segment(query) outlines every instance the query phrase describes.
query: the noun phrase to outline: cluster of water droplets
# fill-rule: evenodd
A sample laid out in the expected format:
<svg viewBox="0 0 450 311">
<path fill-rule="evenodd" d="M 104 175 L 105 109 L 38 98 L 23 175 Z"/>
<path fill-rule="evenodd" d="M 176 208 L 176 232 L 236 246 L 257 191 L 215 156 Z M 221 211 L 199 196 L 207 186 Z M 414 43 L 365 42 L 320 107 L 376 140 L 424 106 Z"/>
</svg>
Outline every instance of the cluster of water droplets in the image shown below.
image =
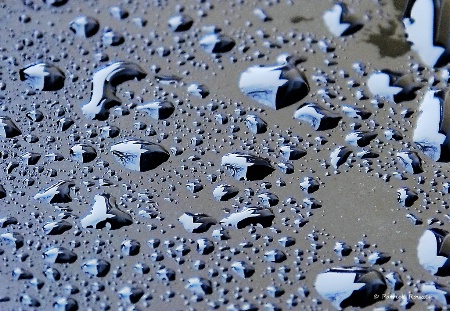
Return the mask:
<svg viewBox="0 0 450 311">
<path fill-rule="evenodd" d="M 447 93 L 449 73 L 445 22 L 447 2 L 439 6 L 432 0 L 404 1 L 406 10 L 401 23 L 398 19 L 399 8 L 392 5 L 318 2 L 305 3 L 262 1 L 252 8 L 241 1 L 187 1 L 184 5 L 174 1 L 124 1 L 112 6 L 89 1 L 29 1 L 0 5 L 17 28 L 13 31 L 6 21 L 0 24 L 7 37 L 0 51 L 0 155 L 3 172 L 0 187 L 0 247 L 1 265 L 0 309 L 111 310 L 152 310 L 166 306 L 174 310 L 233 310 L 336 309 L 373 306 L 379 310 L 446 307 L 450 297 L 447 278 L 450 274 L 448 235 L 449 159 Z M 406 33 L 414 52 L 376 45 L 376 34 L 385 31 L 393 43 Z M 379 58 L 372 61 L 357 52 L 361 45 Z"/>
</svg>

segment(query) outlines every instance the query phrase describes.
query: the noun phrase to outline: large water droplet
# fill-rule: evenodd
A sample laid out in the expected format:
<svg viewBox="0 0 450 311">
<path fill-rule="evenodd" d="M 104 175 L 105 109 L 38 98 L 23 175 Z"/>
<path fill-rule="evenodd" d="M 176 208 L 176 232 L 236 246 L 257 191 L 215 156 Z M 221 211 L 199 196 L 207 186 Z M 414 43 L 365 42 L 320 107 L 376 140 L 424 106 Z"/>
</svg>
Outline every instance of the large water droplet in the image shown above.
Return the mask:
<svg viewBox="0 0 450 311">
<path fill-rule="evenodd" d="M 378 297 L 380 297 L 387 289 L 386 281 L 381 273 L 373 269 L 360 267 L 343 267 L 341 268 L 333 268 L 319 274 L 316 279 L 314 286 L 321 296 L 330 301 L 335 308 L 340 309 L 348 307 L 366 307 L 376 302 Z"/>
<path fill-rule="evenodd" d="M 249 68 L 242 73 L 239 80 L 239 87 L 243 93 L 260 103 L 274 109 L 279 109 L 295 103 L 299 101 L 307 95 L 309 91 L 309 86 L 306 79 L 296 66 L 288 62 L 282 65 L 266 66 L 254 66 Z"/>
<path fill-rule="evenodd" d="M 321 131 L 322 130 L 327 130 L 336 127 L 340 120 L 341 120 L 341 116 L 322 107 L 317 104 L 313 103 L 304 103 L 296 110 L 294 114 L 294 118 L 308 123 L 313 129 Z"/>
<path fill-rule="evenodd" d="M 232 153 L 228 153 L 222 157 L 221 165 L 224 166 L 231 175 L 231 176 L 237 180 L 261 180 L 274 171 L 274 169 L 271 164 L 269 160 L 253 155 L 247 154 L 240 152 L 236 152 Z"/>
<path fill-rule="evenodd" d="M 420 263 L 426 270 L 435 275 L 440 276 L 446 276 L 450 275 L 450 262 L 449 258 L 450 254 L 450 241 L 448 232 L 442 229 L 436 228 L 431 228 L 433 229 L 426 230 L 421 237 L 418 244 L 417 249 L 418 258 Z"/>
<path fill-rule="evenodd" d="M 93 228 L 100 229 L 106 227 L 108 223 L 110 230 L 119 229 L 124 226 L 132 225 L 133 221 L 130 215 L 122 211 L 117 207 L 116 203 L 115 198 L 108 194 L 100 194 L 94 196 L 94 203 L 91 209 L 91 212 L 81 220 L 81 224 L 83 228 Z"/>
<path fill-rule="evenodd" d="M 111 151 L 119 163 L 128 169 L 140 172 L 143 172 L 154 169 L 169 159 L 170 155 L 168 151 L 158 144 L 141 140 L 127 140 L 125 141 L 111 146 Z"/>
<path fill-rule="evenodd" d="M 134 63 L 126 62 L 116 62 L 94 73 L 93 78 L 91 96 L 90 101 L 82 107 L 83 114 L 90 119 L 106 120 L 109 114 L 108 109 L 114 106 L 120 105 L 121 101 L 116 95 L 116 87 L 123 82 L 135 79 L 140 80 L 146 77 L 144 70 Z"/>
<path fill-rule="evenodd" d="M 64 86 L 65 74 L 57 67 L 51 64 L 47 63 L 38 63 L 29 65 L 19 71 L 20 79 L 21 81 L 25 81 L 33 88 L 37 90 L 46 91 L 54 91 L 62 89 Z"/>
</svg>

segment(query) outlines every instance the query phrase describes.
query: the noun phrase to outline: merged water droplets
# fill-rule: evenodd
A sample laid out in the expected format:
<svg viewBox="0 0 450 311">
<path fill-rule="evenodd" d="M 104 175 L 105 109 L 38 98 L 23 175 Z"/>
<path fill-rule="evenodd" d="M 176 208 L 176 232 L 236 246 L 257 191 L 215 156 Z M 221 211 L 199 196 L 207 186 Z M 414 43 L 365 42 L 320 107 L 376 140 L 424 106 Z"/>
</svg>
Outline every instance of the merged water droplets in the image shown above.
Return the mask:
<svg viewBox="0 0 450 311">
<path fill-rule="evenodd" d="M 130 62 L 116 62 L 94 73 L 92 80 L 92 84 L 91 97 L 88 103 L 84 104 L 82 108 L 83 114 L 88 118 L 94 120 L 106 120 L 108 117 L 110 108 L 121 104 L 121 100 L 116 96 L 116 90 L 117 86 L 126 81 L 135 79 L 140 80 L 146 77 L 146 73 L 138 65 Z"/>
<path fill-rule="evenodd" d="M 107 227 L 112 230 L 119 229 L 125 226 L 130 226 L 133 222 L 132 217 L 128 214 L 122 211 L 117 207 L 116 203 L 115 198 L 108 194 L 100 194 L 94 196 L 94 203 L 89 214 L 81 219 L 81 224 L 83 228 L 90 228 L 101 229 Z"/>
</svg>

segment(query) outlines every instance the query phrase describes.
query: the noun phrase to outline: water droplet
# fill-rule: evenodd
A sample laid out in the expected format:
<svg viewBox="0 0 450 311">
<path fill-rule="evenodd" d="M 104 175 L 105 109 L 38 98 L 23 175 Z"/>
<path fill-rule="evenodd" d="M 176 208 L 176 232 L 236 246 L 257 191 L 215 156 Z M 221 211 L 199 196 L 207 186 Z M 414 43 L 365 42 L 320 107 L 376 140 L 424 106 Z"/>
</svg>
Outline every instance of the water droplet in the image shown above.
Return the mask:
<svg viewBox="0 0 450 311">
<path fill-rule="evenodd" d="M 168 23 L 172 31 L 177 32 L 181 32 L 189 30 L 192 27 L 193 23 L 193 19 L 189 15 L 183 14 L 178 14 L 180 15 L 176 15 L 169 18 Z"/>
<path fill-rule="evenodd" d="M 338 37 L 343 36 L 347 36 L 353 34 L 362 28 L 363 24 L 354 16 L 350 14 L 347 5 L 341 2 L 337 2 L 339 3 L 334 4 L 333 8 L 329 10 L 324 13 L 323 18 L 325 24 L 329 31 L 334 35 Z"/>
<path fill-rule="evenodd" d="M 333 268 L 319 274 L 316 279 L 314 286 L 322 297 L 330 301 L 333 306 L 338 309 L 349 307 L 359 307 L 364 308 L 376 302 L 378 297 L 380 297 L 387 289 L 386 281 L 381 273 L 373 269 L 361 267 L 344 267 L 340 268 Z"/>
<path fill-rule="evenodd" d="M 447 43 L 447 36 L 441 33 L 445 27 L 441 20 L 445 15 L 441 16 L 442 12 L 447 12 L 448 8 L 447 4 L 440 5 L 430 0 L 414 0 L 408 2 L 403 18 L 403 23 L 407 37 L 407 41 L 412 44 L 411 48 L 418 54 L 424 64 L 431 67 L 443 65 L 448 61 L 447 56 L 445 52 Z"/>
<path fill-rule="evenodd" d="M 255 268 L 249 264 L 243 261 L 235 261 L 231 266 L 231 270 L 236 273 L 236 274 L 242 278 L 248 278 L 252 276 L 255 272 Z"/>
<path fill-rule="evenodd" d="M 84 272 L 92 276 L 99 277 L 103 277 L 107 275 L 110 269 L 110 263 L 102 259 L 89 259 L 83 263 L 82 267 L 81 267 Z"/>
<path fill-rule="evenodd" d="M 230 51 L 235 45 L 235 41 L 230 37 L 223 34 L 217 33 L 211 33 L 207 34 L 200 38 L 199 43 L 202 48 L 207 52 L 212 53 L 225 53 Z"/>
<path fill-rule="evenodd" d="M 217 223 L 215 219 L 208 215 L 201 213 L 194 213 L 186 212 L 178 219 L 185 229 L 190 232 L 195 233 L 203 233 L 209 230 L 209 228 Z"/>
<path fill-rule="evenodd" d="M 91 212 L 81 220 L 81 224 L 83 228 L 93 228 L 100 229 L 105 227 L 108 225 L 111 230 L 119 229 L 125 226 L 130 226 L 133 222 L 132 217 L 128 214 L 122 211 L 117 207 L 115 199 L 109 194 L 103 194 L 95 195 L 94 199 L 94 203 L 91 209 Z"/>
<path fill-rule="evenodd" d="M 317 104 L 313 103 L 304 103 L 296 110 L 294 114 L 294 118 L 308 123 L 313 129 L 321 131 L 331 129 L 337 126 L 340 120 L 341 120 L 341 116 L 322 107 Z"/>
<path fill-rule="evenodd" d="M 119 163 L 128 169 L 140 172 L 145 172 L 154 169 L 169 159 L 170 156 L 168 151 L 158 144 L 141 140 L 127 140 L 125 141 L 111 146 L 111 151 Z"/>
<path fill-rule="evenodd" d="M 240 152 L 235 152 L 233 153 L 228 153 L 222 157 L 221 165 L 229 172 L 231 176 L 237 180 L 259 180 L 264 179 L 267 175 L 271 174 L 274 170 L 269 160 L 253 155 Z"/>
<path fill-rule="evenodd" d="M 266 208 L 252 207 L 247 207 L 241 211 L 233 213 L 229 216 L 221 220 L 220 222 L 223 226 L 232 227 L 239 229 L 244 228 L 251 225 L 259 225 L 263 227 L 267 227 L 271 226 L 273 221 L 275 217 L 271 209 Z"/>
<path fill-rule="evenodd" d="M 22 134 L 21 130 L 17 127 L 10 117 L 6 116 L 0 116 L 0 138 L 12 138 Z"/>
<path fill-rule="evenodd" d="M 274 109 L 280 109 L 295 103 L 299 101 L 307 95 L 309 91 L 309 86 L 307 81 L 303 74 L 292 64 L 288 62 L 284 64 L 272 66 L 254 66 L 249 68 L 242 73 L 239 80 L 239 87 L 242 92 L 259 103 Z"/>
<path fill-rule="evenodd" d="M 417 125 L 414 131 L 413 137 L 413 141 L 423 153 L 435 161 L 438 161 L 441 157 L 441 147 L 446 139 L 446 134 L 441 132 L 441 126 L 443 122 L 443 113 L 444 95 L 443 91 L 437 90 L 430 90 L 425 93 L 424 98 L 419 106 L 420 114 L 417 120 Z"/>
<path fill-rule="evenodd" d="M 37 90 L 44 91 L 56 91 L 62 89 L 64 86 L 65 74 L 57 67 L 51 64 L 47 63 L 38 63 L 29 65 L 19 71 L 20 79 L 21 81 L 25 81 L 33 88 Z"/>
<path fill-rule="evenodd" d="M 72 263 L 76 261 L 77 257 L 77 256 L 74 252 L 67 249 L 63 247 L 54 247 L 49 249 L 43 253 L 43 258 L 45 262 L 50 263 Z"/>
<path fill-rule="evenodd" d="M 146 73 L 138 65 L 128 62 L 116 62 L 94 73 L 93 78 L 91 96 L 90 101 L 82 107 L 83 114 L 90 119 L 106 120 L 109 114 L 108 109 L 115 106 L 120 105 L 121 101 L 116 97 L 116 87 L 123 82 L 135 79 L 140 80 L 146 77 Z"/>
<path fill-rule="evenodd" d="M 159 120 L 163 120 L 168 118 L 171 116 L 175 109 L 174 105 L 171 102 L 167 101 L 153 101 L 151 102 L 137 106 L 136 109 L 139 110 L 146 112 L 148 115 L 154 119 Z"/>
<path fill-rule="evenodd" d="M 237 195 L 239 191 L 238 188 L 235 187 L 231 185 L 226 184 L 222 184 L 220 185 L 219 185 L 214 189 L 213 194 L 214 198 L 218 201 L 227 201 Z"/>
<path fill-rule="evenodd" d="M 96 34 L 99 29 L 99 24 L 98 20 L 88 16 L 80 16 L 76 18 L 69 24 L 70 30 L 71 30 L 78 36 L 85 38 L 88 38 Z"/>
<path fill-rule="evenodd" d="M 401 152 L 397 152 L 396 156 L 404 166 L 405 170 L 409 173 L 414 174 L 418 174 L 423 172 L 422 164 L 422 160 L 421 159 L 417 153 L 413 151 L 399 151 Z"/>
<path fill-rule="evenodd" d="M 450 262 L 448 258 L 450 254 L 449 249 L 450 251 L 449 245 L 448 232 L 438 228 L 433 228 L 425 231 L 421 237 L 417 248 L 417 252 L 419 261 L 422 266 L 433 275 L 442 276 L 446 276 L 450 275 Z"/>
<path fill-rule="evenodd" d="M 41 201 L 51 204 L 58 203 L 68 203 L 72 201 L 70 194 L 70 188 L 74 187 L 75 183 L 71 181 L 60 180 L 60 181 L 35 195 L 33 199 Z"/>
</svg>

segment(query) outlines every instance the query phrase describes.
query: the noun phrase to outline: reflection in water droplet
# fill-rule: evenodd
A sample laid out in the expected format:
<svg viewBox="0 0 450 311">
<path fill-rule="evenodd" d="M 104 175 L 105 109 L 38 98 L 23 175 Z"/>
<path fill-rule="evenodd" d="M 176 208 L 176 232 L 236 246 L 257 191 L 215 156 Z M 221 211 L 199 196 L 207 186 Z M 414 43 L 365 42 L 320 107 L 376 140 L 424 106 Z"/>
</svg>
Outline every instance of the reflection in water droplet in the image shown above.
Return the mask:
<svg viewBox="0 0 450 311">
<path fill-rule="evenodd" d="M 138 65 L 128 62 L 116 62 L 94 73 L 93 78 L 91 96 L 90 101 L 82 107 L 83 114 L 90 119 L 106 120 L 109 114 L 107 109 L 121 104 L 120 100 L 116 96 L 116 87 L 123 82 L 135 79 L 140 80 L 146 77 L 146 73 Z"/>
<path fill-rule="evenodd" d="M 216 224 L 217 222 L 215 219 L 208 215 L 201 213 L 194 213 L 186 212 L 178 219 L 185 229 L 190 232 L 195 233 L 203 233 L 208 231 L 211 226 Z"/>
<path fill-rule="evenodd" d="M 146 112 L 151 117 L 154 119 L 159 120 L 167 119 L 171 116 L 175 109 L 174 105 L 171 102 L 167 101 L 159 102 L 161 101 L 154 101 L 138 106 L 137 105 L 136 109 L 139 110 Z"/>
<path fill-rule="evenodd" d="M 12 138 L 22 134 L 21 130 L 17 127 L 10 117 L 6 116 L 0 116 L 0 138 Z"/>
<path fill-rule="evenodd" d="M 249 68 L 242 73 L 239 80 L 239 87 L 243 93 L 260 103 L 274 109 L 280 109 L 295 103 L 299 101 L 307 95 L 309 91 L 309 86 L 307 81 L 303 74 L 292 64 L 288 62 L 284 64 L 272 66 L 254 66 Z"/>
<path fill-rule="evenodd" d="M 316 289 L 322 297 L 330 301 L 333 306 L 338 309 L 349 307 L 366 307 L 376 302 L 387 289 L 386 281 L 381 273 L 370 268 L 358 267 L 343 267 L 341 268 L 332 268 L 318 275 L 314 285 Z"/>
<path fill-rule="evenodd" d="M 424 232 L 419 241 L 417 248 L 417 253 L 420 264 L 433 275 L 442 276 L 446 276 L 450 275 L 450 259 L 449 261 L 450 252 L 449 235 L 447 231 L 437 228 L 432 228 Z"/>
<path fill-rule="evenodd" d="M 446 135 L 441 132 L 441 126 L 443 122 L 443 115 L 444 93 L 440 90 L 429 90 L 425 95 L 419 107 L 420 114 L 417 120 L 417 125 L 414 131 L 413 137 L 413 141 L 423 153 L 435 161 L 438 161 L 441 157 L 441 146 L 446 139 Z"/>
<path fill-rule="evenodd" d="M 274 169 L 268 160 L 254 155 L 247 154 L 240 152 L 236 152 L 234 153 L 228 153 L 222 157 L 221 165 L 224 166 L 231 175 L 231 176 L 237 180 L 261 180 L 274 171 Z"/>
<path fill-rule="evenodd" d="M 98 20 L 88 16 L 79 16 L 72 21 L 69 26 L 72 31 L 78 36 L 85 38 L 88 38 L 96 34 L 99 29 L 99 24 Z"/>
<path fill-rule="evenodd" d="M 416 152 L 412 151 L 401 151 L 396 154 L 397 157 L 403 165 L 405 169 L 408 173 L 414 174 L 418 174 L 423 172 L 422 164 L 422 160 L 421 159 Z"/>
<path fill-rule="evenodd" d="M 207 34 L 200 38 L 199 44 L 204 50 L 210 53 L 225 53 L 230 51 L 235 45 L 235 41 L 231 38 L 223 34 L 217 33 L 211 33 Z"/>
<path fill-rule="evenodd" d="M 167 150 L 158 144 L 141 140 L 128 140 L 111 146 L 111 151 L 119 163 L 128 169 L 140 172 L 145 172 L 154 169 L 169 159 L 170 156 Z"/>
<path fill-rule="evenodd" d="M 444 34 L 442 28 L 448 27 L 446 22 L 441 22 L 441 19 L 445 20 L 448 19 L 448 13 L 441 16 L 441 13 L 448 12 L 449 7 L 447 2 L 439 3 L 432 0 L 409 0 L 405 12 L 403 19 L 403 23 L 407 37 L 407 41 L 412 44 L 411 48 L 417 53 L 425 65 L 431 67 L 443 65 L 448 61 L 448 57 L 445 52 L 448 44 L 448 35 Z"/>
<path fill-rule="evenodd" d="M 108 225 L 111 230 L 119 229 L 125 226 L 132 225 L 133 221 L 130 215 L 120 210 L 116 205 L 115 198 L 108 194 L 100 194 L 94 196 L 94 203 L 91 209 L 90 214 L 81 219 L 81 224 L 83 228 L 93 228 L 100 229 L 105 227 Z"/>
<path fill-rule="evenodd" d="M 232 227 L 237 229 L 241 229 L 251 225 L 259 225 L 263 227 L 267 227 L 271 226 L 273 221 L 275 217 L 271 209 L 266 208 L 252 207 L 248 207 L 241 211 L 233 213 L 229 216 L 221 220 L 220 222 L 223 226 Z"/>
<path fill-rule="evenodd" d="M 56 91 L 62 89 L 64 86 L 65 74 L 57 67 L 48 63 L 38 63 L 29 65 L 19 71 L 20 79 L 21 81 L 25 81 L 33 88 L 37 90 L 44 91 Z"/>
<path fill-rule="evenodd" d="M 325 24 L 329 31 L 334 35 L 338 37 L 343 36 L 347 36 L 353 34 L 362 28 L 363 24 L 359 22 L 357 18 L 349 14 L 349 11 L 346 4 L 338 2 L 329 10 L 324 13 L 323 18 Z"/>
<path fill-rule="evenodd" d="M 337 126 L 338 122 L 341 120 L 341 116 L 322 107 L 317 104 L 313 103 L 304 103 L 296 110 L 294 114 L 294 118 L 308 123 L 312 128 L 319 131 L 331 129 Z"/>
<path fill-rule="evenodd" d="M 74 187 L 75 183 L 71 181 L 60 180 L 60 181 L 53 185 L 47 188 L 41 192 L 35 195 L 33 199 L 43 201 L 51 204 L 58 203 L 68 203 L 72 201 L 70 194 L 70 188 Z"/>
</svg>

